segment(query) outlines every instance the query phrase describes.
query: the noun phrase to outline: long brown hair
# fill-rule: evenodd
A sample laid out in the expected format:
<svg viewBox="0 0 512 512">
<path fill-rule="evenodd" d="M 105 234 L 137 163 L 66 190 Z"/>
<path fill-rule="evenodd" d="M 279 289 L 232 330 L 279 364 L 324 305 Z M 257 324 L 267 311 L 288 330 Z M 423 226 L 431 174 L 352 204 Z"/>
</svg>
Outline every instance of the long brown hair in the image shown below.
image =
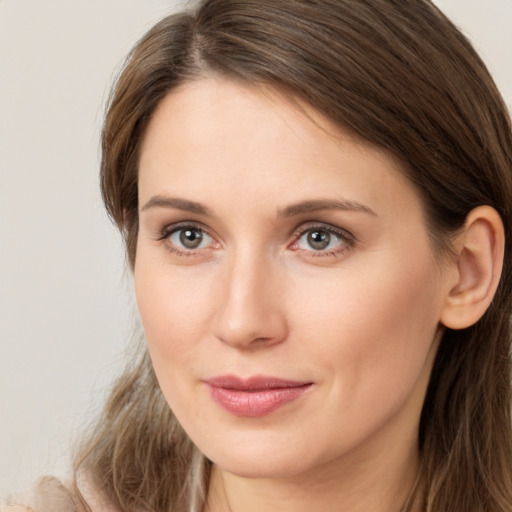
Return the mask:
<svg viewBox="0 0 512 512">
<path fill-rule="evenodd" d="M 151 29 L 133 49 L 110 97 L 102 138 L 101 190 L 109 213 L 124 235 L 130 266 L 135 265 L 138 224 L 137 177 L 140 144 L 150 117 L 163 97 L 179 84 L 212 74 L 259 86 L 263 84 L 286 90 L 353 134 L 391 152 L 403 162 L 405 173 L 421 195 L 431 238 L 437 252 L 449 250 L 450 236 L 462 226 L 469 211 L 480 205 L 491 205 L 501 214 L 507 236 L 504 270 L 498 290 L 489 310 L 476 325 L 460 331 L 446 330 L 437 355 L 422 414 L 418 436 L 420 465 L 418 481 L 403 511 L 422 510 L 432 512 L 512 511 L 512 465 L 510 329 L 512 282 L 512 130 L 506 108 L 486 68 L 464 35 L 428 0 L 203 0 L 192 10 L 167 17 Z M 84 443 L 77 459 L 77 470 L 85 468 L 102 491 L 124 511 L 201 511 L 209 466 L 187 438 L 160 393 L 144 347 L 116 384 L 99 423 Z"/>
</svg>

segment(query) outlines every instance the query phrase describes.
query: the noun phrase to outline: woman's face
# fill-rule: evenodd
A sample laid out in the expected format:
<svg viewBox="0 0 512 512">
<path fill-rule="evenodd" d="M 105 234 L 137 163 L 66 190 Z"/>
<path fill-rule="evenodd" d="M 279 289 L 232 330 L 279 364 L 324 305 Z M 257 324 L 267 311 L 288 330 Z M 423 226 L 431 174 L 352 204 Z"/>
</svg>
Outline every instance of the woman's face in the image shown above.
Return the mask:
<svg viewBox="0 0 512 512">
<path fill-rule="evenodd" d="M 392 157 L 334 128 L 321 116 L 271 90 L 255 89 L 225 80 L 212 78 L 186 84 L 164 98 L 149 124 L 141 152 L 139 185 L 140 227 L 134 273 L 137 299 L 154 368 L 165 398 L 189 436 L 209 459 L 228 472 L 250 476 L 290 476 L 317 468 L 340 467 L 349 462 L 382 461 L 415 453 L 419 416 L 439 336 L 439 318 L 447 291 L 442 269 L 431 248 L 419 198 Z"/>
</svg>

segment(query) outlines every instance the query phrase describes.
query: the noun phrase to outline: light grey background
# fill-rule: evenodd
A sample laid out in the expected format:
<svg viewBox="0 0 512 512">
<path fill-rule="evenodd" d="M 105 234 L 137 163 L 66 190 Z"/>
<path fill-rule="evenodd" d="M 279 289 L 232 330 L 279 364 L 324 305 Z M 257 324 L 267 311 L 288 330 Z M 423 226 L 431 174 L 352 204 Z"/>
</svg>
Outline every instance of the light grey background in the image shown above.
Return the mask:
<svg viewBox="0 0 512 512">
<path fill-rule="evenodd" d="M 115 70 L 131 46 L 158 19 L 185 1 L 159 0 L 0 0 L 0 497 L 26 488 L 38 475 L 47 472 L 62 474 L 66 471 L 73 433 L 98 410 L 113 374 L 118 370 L 125 341 L 129 339 L 133 303 L 130 280 L 124 273 L 124 260 L 119 238 L 103 213 L 97 182 L 99 153 L 98 140 L 104 101 Z M 469 35 L 491 70 L 508 104 L 512 106 L 512 0 L 437 0 L 438 5 Z"/>
</svg>

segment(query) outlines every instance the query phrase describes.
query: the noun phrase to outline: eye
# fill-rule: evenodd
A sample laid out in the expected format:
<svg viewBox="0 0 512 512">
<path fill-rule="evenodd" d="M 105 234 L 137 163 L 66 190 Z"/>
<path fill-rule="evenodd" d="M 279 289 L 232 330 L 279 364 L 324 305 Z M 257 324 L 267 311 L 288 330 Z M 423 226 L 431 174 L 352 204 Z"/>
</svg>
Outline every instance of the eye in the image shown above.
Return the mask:
<svg viewBox="0 0 512 512">
<path fill-rule="evenodd" d="M 329 249 L 331 245 L 336 245 L 337 239 L 332 234 L 325 230 L 317 230 L 319 229 L 306 232 L 299 240 L 299 247 L 306 249 L 312 249 L 318 251 Z M 308 247 L 304 247 L 305 244 Z"/>
<path fill-rule="evenodd" d="M 182 228 L 172 233 L 169 239 L 174 245 L 180 245 L 184 248 L 189 249 L 195 249 L 200 248 L 203 243 L 206 242 L 209 237 L 201 230 L 197 228 Z"/>
<path fill-rule="evenodd" d="M 209 248 L 214 244 L 214 239 L 204 230 L 196 226 L 170 226 L 164 230 L 160 239 L 166 240 L 171 251 L 182 254 L 185 253 L 192 253 L 197 250 Z"/>
<path fill-rule="evenodd" d="M 296 236 L 295 241 L 290 248 L 294 250 L 304 251 L 318 256 L 337 255 L 351 248 L 355 242 L 354 237 L 344 230 L 328 226 L 313 226 L 311 227 L 305 227 L 300 230 Z"/>
</svg>

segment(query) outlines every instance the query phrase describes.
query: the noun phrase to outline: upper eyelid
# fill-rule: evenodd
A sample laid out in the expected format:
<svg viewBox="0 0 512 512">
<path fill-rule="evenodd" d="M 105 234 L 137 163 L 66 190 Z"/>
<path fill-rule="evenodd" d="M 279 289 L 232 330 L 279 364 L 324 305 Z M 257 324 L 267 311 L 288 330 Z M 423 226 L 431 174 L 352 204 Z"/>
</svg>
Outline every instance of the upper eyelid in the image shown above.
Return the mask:
<svg viewBox="0 0 512 512">
<path fill-rule="evenodd" d="M 320 230 L 324 230 L 333 234 L 354 244 L 358 240 L 351 232 L 344 228 L 322 221 L 310 221 L 306 222 L 303 222 L 293 230 L 289 236 L 293 245 L 299 238 L 309 231 L 316 229 Z M 219 237 L 214 234 L 209 228 L 200 222 L 194 221 L 179 221 L 181 222 L 172 223 L 165 226 L 158 232 L 158 240 L 164 240 L 177 231 L 187 228 L 192 228 L 199 229 L 214 240 L 218 242 L 220 241 Z"/>
<path fill-rule="evenodd" d="M 325 222 L 314 222 L 304 223 L 295 229 L 292 236 L 296 237 L 314 229 L 323 230 L 342 236 L 342 237 L 351 239 L 355 241 L 356 237 L 348 230 Z"/>
<path fill-rule="evenodd" d="M 209 229 L 200 223 L 193 221 L 184 221 L 180 222 L 169 224 L 163 227 L 159 232 L 162 240 L 175 232 L 181 230 L 181 229 L 192 228 L 202 231 L 212 238 L 216 238 Z"/>
</svg>

